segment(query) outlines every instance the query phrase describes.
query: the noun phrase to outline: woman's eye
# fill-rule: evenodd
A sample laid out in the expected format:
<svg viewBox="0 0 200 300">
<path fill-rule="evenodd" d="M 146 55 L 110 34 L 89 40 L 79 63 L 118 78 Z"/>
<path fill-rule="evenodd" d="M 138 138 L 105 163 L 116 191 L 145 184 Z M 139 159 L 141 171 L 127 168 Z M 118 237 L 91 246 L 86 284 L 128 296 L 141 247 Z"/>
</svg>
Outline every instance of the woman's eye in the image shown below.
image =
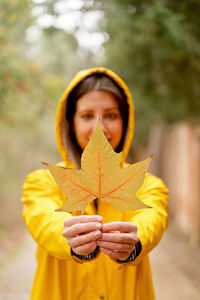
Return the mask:
<svg viewBox="0 0 200 300">
<path fill-rule="evenodd" d="M 93 115 L 91 114 L 85 114 L 80 117 L 85 120 L 89 120 L 93 118 Z"/>
<path fill-rule="evenodd" d="M 105 117 L 108 119 L 113 120 L 117 118 L 117 114 L 115 113 L 108 113 L 108 115 L 107 113 Z"/>
</svg>

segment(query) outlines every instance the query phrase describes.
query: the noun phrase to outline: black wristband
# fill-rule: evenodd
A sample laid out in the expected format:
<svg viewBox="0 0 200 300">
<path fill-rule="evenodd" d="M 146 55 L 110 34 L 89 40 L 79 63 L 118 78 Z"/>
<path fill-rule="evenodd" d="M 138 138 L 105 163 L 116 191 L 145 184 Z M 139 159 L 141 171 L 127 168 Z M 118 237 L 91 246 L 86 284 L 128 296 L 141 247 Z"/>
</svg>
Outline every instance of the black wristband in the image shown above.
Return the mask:
<svg viewBox="0 0 200 300">
<path fill-rule="evenodd" d="M 80 259 L 81 260 L 89 260 L 95 257 L 99 249 L 99 246 L 97 246 L 95 250 L 89 254 L 87 255 L 79 255 L 75 253 L 72 249 L 71 247 L 71 256 L 74 257 L 74 256 Z"/>
<path fill-rule="evenodd" d="M 142 248 L 141 242 L 139 241 L 135 244 L 135 248 L 126 260 L 118 260 L 120 259 L 116 260 L 120 263 L 127 263 L 133 261 L 138 257 L 141 252 Z"/>
</svg>

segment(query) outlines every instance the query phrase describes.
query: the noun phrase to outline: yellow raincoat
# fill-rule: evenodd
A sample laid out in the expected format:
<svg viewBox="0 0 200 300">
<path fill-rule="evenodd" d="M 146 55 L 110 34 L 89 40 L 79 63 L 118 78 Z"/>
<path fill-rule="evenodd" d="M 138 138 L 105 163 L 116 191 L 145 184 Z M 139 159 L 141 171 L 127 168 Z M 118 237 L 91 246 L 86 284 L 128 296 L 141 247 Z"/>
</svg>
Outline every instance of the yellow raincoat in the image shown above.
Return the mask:
<svg viewBox="0 0 200 300">
<path fill-rule="evenodd" d="M 38 264 L 31 294 L 31 300 L 97 300 L 101 299 L 112 300 L 151 300 L 155 299 L 153 288 L 151 271 L 148 254 L 159 242 L 167 225 L 168 216 L 167 212 L 168 208 L 168 192 L 162 180 L 148 173 L 145 178 L 144 182 L 138 193 L 138 197 L 152 208 L 133 211 L 125 211 L 123 214 L 110 204 L 105 202 L 98 203 L 98 213 L 93 203 L 88 205 L 85 212 L 87 214 L 99 214 L 103 217 L 104 223 L 115 221 L 127 221 L 135 223 L 138 227 L 138 233 L 142 246 L 142 251 L 135 261 L 127 264 L 119 264 L 101 252 L 96 258 L 88 262 L 80 263 L 76 262 L 70 255 L 70 248 L 62 234 L 64 227 L 63 223 L 65 219 L 70 217 L 71 213 L 59 212 L 55 212 L 55 209 L 59 208 L 67 198 L 54 181 L 49 172 L 45 169 L 40 169 L 28 175 L 23 188 L 23 195 L 22 200 L 24 203 L 23 218 L 32 236 L 38 244 L 37 255 L 37 262 Z M 74 168 L 78 165 L 75 153 L 69 142 L 68 135 L 68 126 L 65 118 L 66 102 L 70 91 L 82 80 L 89 75 L 95 73 L 104 73 L 111 77 L 123 90 L 126 96 L 129 107 L 128 132 L 123 149 L 123 163 L 125 160 L 132 140 L 134 128 L 134 115 L 132 98 L 128 89 L 124 82 L 113 72 L 104 68 L 96 68 L 79 72 L 72 81 L 64 93 L 59 103 L 56 122 L 56 133 L 59 150 L 64 162 L 61 164 Z"/>
</svg>

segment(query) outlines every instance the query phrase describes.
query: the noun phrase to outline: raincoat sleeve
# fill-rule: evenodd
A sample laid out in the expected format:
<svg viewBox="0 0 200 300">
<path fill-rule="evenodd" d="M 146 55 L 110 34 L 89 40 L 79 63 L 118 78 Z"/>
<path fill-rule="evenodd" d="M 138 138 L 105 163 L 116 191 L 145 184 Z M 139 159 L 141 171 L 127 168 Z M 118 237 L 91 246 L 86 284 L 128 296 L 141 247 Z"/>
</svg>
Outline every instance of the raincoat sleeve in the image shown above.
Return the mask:
<svg viewBox="0 0 200 300">
<path fill-rule="evenodd" d="M 66 198 L 63 192 L 59 188 L 54 181 L 51 175 L 48 170 L 41 169 L 34 172 L 28 175 L 24 184 L 23 188 L 23 192 L 22 201 L 24 204 L 23 215 L 23 219 L 29 231 L 37 243 L 46 250 L 53 256 L 59 259 L 68 259 L 73 260 L 71 256 L 70 248 L 65 237 L 62 236 L 62 232 L 64 228 L 64 220 L 71 216 L 71 214 L 64 212 L 56 212 L 55 210 L 60 207 L 61 207 Z"/>
<path fill-rule="evenodd" d="M 136 224 L 138 228 L 137 232 L 142 246 L 142 249 L 140 253 L 133 262 L 129 263 L 132 265 L 137 265 L 159 242 L 168 224 L 168 191 L 162 180 L 148 173 L 141 188 L 140 189 L 137 194 L 138 198 L 152 208 L 147 208 L 135 211 L 134 211 L 131 216 L 131 212 L 128 219 L 135 224 Z"/>
</svg>

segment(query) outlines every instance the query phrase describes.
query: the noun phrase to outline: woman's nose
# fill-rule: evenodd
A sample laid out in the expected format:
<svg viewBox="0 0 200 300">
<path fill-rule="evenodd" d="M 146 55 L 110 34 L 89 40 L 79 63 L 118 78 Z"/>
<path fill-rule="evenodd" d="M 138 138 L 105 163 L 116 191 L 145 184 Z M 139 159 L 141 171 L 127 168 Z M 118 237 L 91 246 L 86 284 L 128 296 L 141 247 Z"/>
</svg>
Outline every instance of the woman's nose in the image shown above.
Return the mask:
<svg viewBox="0 0 200 300">
<path fill-rule="evenodd" d="M 106 125 L 103 119 L 99 116 L 97 116 L 97 118 L 95 120 L 92 130 L 92 134 L 93 134 L 95 130 L 98 123 L 99 122 L 100 122 L 102 129 L 105 135 L 107 135 L 108 130 L 107 129 Z"/>
<path fill-rule="evenodd" d="M 103 132 L 105 133 L 103 134 L 106 134 L 108 130 L 106 125 L 102 118 L 99 119 Z"/>
</svg>

